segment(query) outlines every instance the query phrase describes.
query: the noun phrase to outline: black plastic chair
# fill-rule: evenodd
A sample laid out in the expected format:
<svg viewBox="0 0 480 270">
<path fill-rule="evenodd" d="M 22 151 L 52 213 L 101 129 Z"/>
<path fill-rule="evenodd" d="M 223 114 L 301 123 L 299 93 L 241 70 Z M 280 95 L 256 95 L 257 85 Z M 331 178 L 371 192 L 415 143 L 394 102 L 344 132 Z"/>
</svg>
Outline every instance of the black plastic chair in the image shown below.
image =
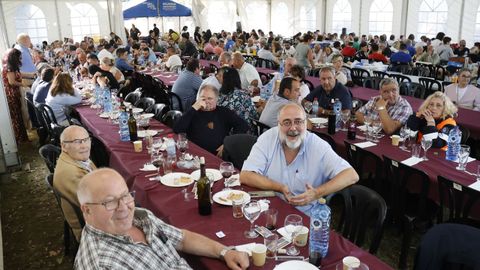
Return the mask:
<svg viewBox="0 0 480 270">
<path fill-rule="evenodd" d="M 255 132 L 257 134 L 254 134 L 258 137 L 264 132 L 269 129 L 271 127 L 263 123 L 256 119 L 249 117 L 251 118 L 249 118 L 254 126 Z"/>
<path fill-rule="evenodd" d="M 436 80 L 428 78 L 419 78 L 419 82 L 425 89 L 425 97 L 427 97 L 432 94 L 436 91 L 442 91 L 442 86 L 440 82 Z"/>
<path fill-rule="evenodd" d="M 215 75 L 218 71 L 218 67 L 215 65 L 210 63 L 209 65 L 210 71 L 210 73 L 215 73 Z"/>
<path fill-rule="evenodd" d="M 316 68 L 311 70 L 310 69 L 309 76 L 315 77 L 319 77 L 319 74 L 320 68 Z"/>
<path fill-rule="evenodd" d="M 306 84 L 308 87 L 311 93 L 315 88 L 312 82 L 306 79 L 305 79 L 301 81 Z"/>
<path fill-rule="evenodd" d="M 414 97 L 422 99 L 426 98 L 425 97 L 425 89 L 422 84 L 411 82 L 404 82 L 400 84 L 399 91 L 401 95 L 411 96 Z"/>
<path fill-rule="evenodd" d="M 124 101 L 127 102 L 131 103 L 133 105 L 139 100 L 141 96 L 141 92 L 136 90 L 136 91 L 129 93 L 125 96 Z"/>
<path fill-rule="evenodd" d="M 257 58 L 255 63 L 255 67 L 267 68 L 269 69 L 276 70 L 277 68 L 277 64 L 274 62 L 270 60 L 261 58 Z"/>
<path fill-rule="evenodd" d="M 363 82 L 363 87 L 373 89 L 379 90 L 380 88 L 380 83 L 382 80 L 382 78 L 378 77 L 367 77 Z"/>
<path fill-rule="evenodd" d="M 169 111 L 163 115 L 162 119 L 162 123 L 163 123 L 171 128 L 173 128 L 175 124 L 180 118 L 182 116 L 182 112 L 177 110 L 171 110 Z"/>
<path fill-rule="evenodd" d="M 164 104 L 155 104 L 149 107 L 144 111 L 147 113 L 152 113 L 154 114 L 153 118 L 159 121 L 163 120 L 162 119 L 163 113 L 166 107 L 166 105 Z"/>
<path fill-rule="evenodd" d="M 373 189 L 381 194 L 385 194 L 388 188 L 385 184 L 384 175 L 383 162 L 381 158 L 375 154 L 362 148 L 356 146 L 348 141 L 343 141 L 346 148 L 347 156 L 347 160 L 352 166 L 358 174 L 360 178 L 359 183 L 360 184 L 367 186 Z"/>
<path fill-rule="evenodd" d="M 358 68 L 352 68 L 351 70 L 351 74 L 352 80 L 354 84 L 359 86 L 363 86 L 363 83 L 367 77 L 370 77 L 370 75 L 368 71 L 364 69 Z"/>
<path fill-rule="evenodd" d="M 51 107 L 45 104 L 37 104 L 36 107 L 39 112 L 41 117 L 40 120 L 42 127 L 44 127 L 48 134 L 50 139 L 50 143 L 54 144 L 55 145 L 60 145 L 60 135 L 63 130 L 65 127 L 58 125 L 56 118 Z"/>
<path fill-rule="evenodd" d="M 470 137 L 470 130 L 466 127 L 461 125 L 457 125 L 462 133 L 461 144 L 467 144 L 467 142 Z"/>
<path fill-rule="evenodd" d="M 390 188 L 390 194 L 388 197 L 393 221 L 403 228 L 403 236 L 399 261 L 399 269 L 406 269 L 409 247 L 414 229 L 422 233 L 432 226 L 437 215 L 438 205 L 432 200 L 428 196 L 430 184 L 430 177 L 423 171 L 406 165 L 383 155 L 383 158 L 386 171 L 386 178 L 389 182 Z M 408 184 L 419 186 L 419 192 L 410 192 L 407 188 Z"/>
<path fill-rule="evenodd" d="M 437 80 L 444 81 L 446 74 L 447 71 L 446 70 L 443 66 L 439 65 L 437 65 L 433 67 L 431 73 L 429 77 L 430 77 Z"/>
<path fill-rule="evenodd" d="M 411 79 L 408 77 L 404 75 L 398 74 L 390 74 L 390 77 L 395 79 L 398 83 L 399 85 L 403 83 L 404 82 L 410 82 L 411 84 Z"/>
<path fill-rule="evenodd" d="M 244 162 L 247 158 L 250 153 L 251 149 L 256 142 L 257 141 L 257 137 L 247 134 L 233 134 L 235 135 L 225 136 L 223 143 L 224 146 L 222 156 L 223 160 L 232 162 L 235 168 L 240 169 L 242 168 Z"/>
<path fill-rule="evenodd" d="M 268 74 L 260 71 L 257 71 L 259 75 L 260 79 L 262 83 L 262 85 L 264 85 L 268 84 L 268 83 L 272 78 L 273 77 Z"/>
<path fill-rule="evenodd" d="M 89 133 L 89 134 L 91 138 L 91 143 L 90 158 L 97 168 L 104 167 L 108 167 L 109 165 L 109 159 L 110 157 L 106 147 L 103 142 L 93 135 L 93 134 Z"/>
<path fill-rule="evenodd" d="M 480 192 L 467 186 L 455 182 L 440 175 L 437 178 L 439 187 L 440 209 L 437 222 L 440 223 L 445 221 L 452 223 L 459 223 L 480 228 L 480 220 L 472 218 L 474 206 L 480 204 Z M 444 220 L 443 215 L 443 209 L 448 208 L 448 219 Z"/>
<path fill-rule="evenodd" d="M 384 78 L 389 77 L 389 74 L 385 72 L 379 71 L 374 70 L 373 73 L 373 77 L 378 77 L 383 79 Z"/>
<path fill-rule="evenodd" d="M 25 97 L 25 99 L 27 102 L 28 106 L 33 108 L 36 118 L 37 130 L 37 134 L 39 138 L 39 143 L 40 145 L 44 145 L 47 141 L 48 137 L 48 129 L 42 118 L 42 114 L 39 110 L 29 98 Z"/>
<path fill-rule="evenodd" d="M 149 107 L 150 107 L 155 104 L 155 99 L 148 97 L 142 97 L 133 105 L 136 107 L 141 108 L 145 110 Z"/>
<path fill-rule="evenodd" d="M 184 111 L 182 100 L 177 94 L 171 91 L 168 92 L 170 106 L 169 107 L 170 110 L 176 110 L 181 112 L 185 112 Z"/>
<path fill-rule="evenodd" d="M 69 125 L 73 125 L 82 126 L 81 122 L 77 119 L 78 115 L 76 115 L 76 112 L 72 106 L 64 106 L 63 109 L 64 113 L 69 124 Z"/>
<path fill-rule="evenodd" d="M 333 138 L 329 135 L 328 134 L 315 131 L 311 131 L 329 144 L 334 152 L 336 152 L 336 144 Z"/>
<path fill-rule="evenodd" d="M 64 240 L 65 255 L 70 255 L 72 240 L 74 245 L 73 249 L 73 254 L 75 255 L 77 249 L 79 245 L 79 244 L 73 234 L 73 232 L 64 215 L 63 212 L 61 205 L 61 199 L 59 195 L 53 187 L 53 174 L 51 173 L 45 177 L 45 181 L 49 190 L 53 193 L 59 209 L 61 213 L 63 218 Z"/>
<path fill-rule="evenodd" d="M 385 200 L 375 191 L 367 187 L 360 185 L 353 185 L 337 193 L 334 197 L 339 195 L 343 197 L 343 206 L 342 219 L 337 230 L 343 233 L 341 234 L 354 243 L 359 246 L 363 246 L 368 231 L 371 227 L 371 240 L 369 250 L 370 254 L 376 254 L 380 244 L 383 232 L 383 227 L 387 212 L 387 206 Z"/>
<path fill-rule="evenodd" d="M 57 146 L 51 144 L 47 144 L 40 147 L 39 152 L 40 155 L 44 161 L 50 173 L 54 173 L 55 167 L 56 167 L 56 163 L 58 158 L 61 153 L 61 148 Z"/>
<path fill-rule="evenodd" d="M 388 71 L 399 72 L 403 74 L 407 74 L 410 69 L 410 65 L 409 64 L 401 63 L 393 63 L 392 65 L 391 63 L 387 69 Z"/>
</svg>

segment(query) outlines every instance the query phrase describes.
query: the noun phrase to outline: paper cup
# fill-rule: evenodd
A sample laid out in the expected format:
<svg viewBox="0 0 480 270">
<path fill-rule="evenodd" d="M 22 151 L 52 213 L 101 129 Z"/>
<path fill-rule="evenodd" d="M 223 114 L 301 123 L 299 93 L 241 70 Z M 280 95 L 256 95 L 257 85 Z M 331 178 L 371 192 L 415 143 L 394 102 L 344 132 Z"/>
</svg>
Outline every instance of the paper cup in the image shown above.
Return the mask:
<svg viewBox="0 0 480 270">
<path fill-rule="evenodd" d="M 309 227 L 308 229 L 306 226 L 302 226 L 298 234 L 296 235 L 295 240 L 295 245 L 302 247 L 306 245 L 308 240 Z"/>
<path fill-rule="evenodd" d="M 392 145 L 394 146 L 398 146 L 399 145 L 400 137 L 399 135 L 392 135 L 391 137 L 392 141 Z"/>
<path fill-rule="evenodd" d="M 134 151 L 137 152 L 142 152 L 142 141 L 140 140 L 135 141 L 133 143 L 134 147 Z"/>
<path fill-rule="evenodd" d="M 346 256 L 348 257 L 344 257 L 342 261 L 343 265 L 343 269 L 346 270 L 353 269 L 351 268 L 356 268 L 360 267 L 360 260 L 357 258 L 353 256 Z"/>
<path fill-rule="evenodd" d="M 256 244 L 254 248 L 252 250 L 252 254 L 253 264 L 256 266 L 260 267 L 264 265 L 265 264 L 267 247 L 263 244 Z"/>
</svg>

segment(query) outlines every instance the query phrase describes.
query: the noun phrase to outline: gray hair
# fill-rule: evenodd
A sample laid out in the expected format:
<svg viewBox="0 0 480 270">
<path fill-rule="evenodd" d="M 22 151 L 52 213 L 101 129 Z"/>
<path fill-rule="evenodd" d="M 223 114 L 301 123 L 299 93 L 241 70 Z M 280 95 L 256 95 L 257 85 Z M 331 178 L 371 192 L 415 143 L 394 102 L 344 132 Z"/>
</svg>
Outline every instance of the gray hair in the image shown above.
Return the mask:
<svg viewBox="0 0 480 270">
<path fill-rule="evenodd" d="M 326 66 L 320 69 L 320 73 L 326 72 L 330 72 L 333 76 L 334 78 L 336 73 L 334 67 L 330 66 Z"/>
<path fill-rule="evenodd" d="M 281 107 L 280 108 L 277 114 L 277 119 L 279 122 L 280 114 L 288 107 L 297 107 L 302 113 L 304 119 L 306 120 L 307 117 L 304 108 L 297 103 L 293 102 L 289 102 Z M 305 123 L 306 125 L 306 122 Z"/>
<path fill-rule="evenodd" d="M 396 79 L 392 78 L 385 78 L 380 81 L 379 88 L 382 89 L 384 85 L 388 85 L 393 84 L 395 85 L 397 92 L 399 89 L 399 85 Z"/>
<path fill-rule="evenodd" d="M 216 98 L 218 99 L 219 95 L 219 91 L 215 86 L 208 84 L 205 84 L 199 89 L 198 94 L 199 92 L 199 97 L 203 91 L 207 89 L 211 90 L 213 91 Z"/>
</svg>

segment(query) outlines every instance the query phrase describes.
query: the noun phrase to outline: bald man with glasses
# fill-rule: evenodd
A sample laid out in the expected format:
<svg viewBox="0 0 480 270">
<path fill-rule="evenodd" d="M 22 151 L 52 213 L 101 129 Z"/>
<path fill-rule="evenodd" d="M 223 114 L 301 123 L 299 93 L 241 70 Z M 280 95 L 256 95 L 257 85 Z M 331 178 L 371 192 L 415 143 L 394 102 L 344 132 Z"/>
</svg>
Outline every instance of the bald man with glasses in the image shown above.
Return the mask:
<svg viewBox="0 0 480 270">
<path fill-rule="evenodd" d="M 83 127 L 73 125 L 66 128 L 62 133 L 60 137 L 62 152 L 58 159 L 54 174 L 53 186 L 64 198 L 61 199 L 61 205 L 63 213 L 73 232 L 77 240 L 80 240 L 81 232 L 81 227 L 74 210 L 65 199 L 79 206 L 80 205 L 76 194 L 79 182 L 83 176 L 96 169 L 95 165 L 90 159 L 91 139 L 88 133 Z"/>
</svg>

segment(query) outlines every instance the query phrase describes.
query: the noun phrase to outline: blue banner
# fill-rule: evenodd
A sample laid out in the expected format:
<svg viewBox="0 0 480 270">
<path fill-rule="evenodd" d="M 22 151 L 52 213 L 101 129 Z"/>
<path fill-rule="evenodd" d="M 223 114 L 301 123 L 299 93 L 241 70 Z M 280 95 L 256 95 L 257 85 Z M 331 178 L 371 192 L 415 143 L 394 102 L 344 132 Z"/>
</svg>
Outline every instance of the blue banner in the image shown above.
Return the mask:
<svg viewBox="0 0 480 270">
<path fill-rule="evenodd" d="M 147 0 L 137 5 L 123 11 L 124 19 L 128 19 L 144 17 L 172 17 L 187 16 L 191 16 L 191 10 L 185 6 L 170 0 Z"/>
</svg>

